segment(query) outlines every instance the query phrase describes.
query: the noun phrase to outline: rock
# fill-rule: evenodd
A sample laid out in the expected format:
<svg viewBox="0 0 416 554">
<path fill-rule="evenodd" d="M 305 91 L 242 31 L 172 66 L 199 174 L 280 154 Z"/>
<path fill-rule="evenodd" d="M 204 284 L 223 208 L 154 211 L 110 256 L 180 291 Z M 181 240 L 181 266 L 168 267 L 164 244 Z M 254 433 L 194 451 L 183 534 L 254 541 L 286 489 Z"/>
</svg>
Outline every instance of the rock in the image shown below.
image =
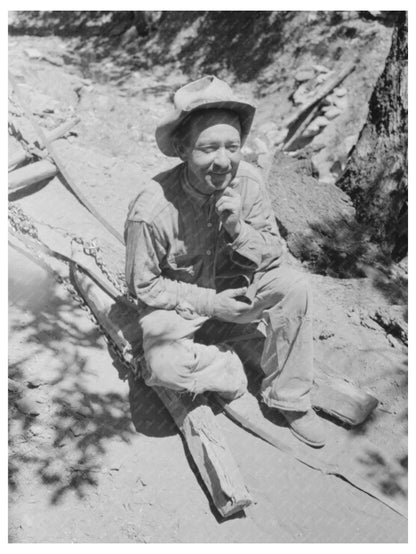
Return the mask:
<svg viewBox="0 0 416 554">
<path fill-rule="evenodd" d="M 284 129 L 269 131 L 266 136 L 271 146 L 277 146 L 283 143 L 287 135 L 288 131 L 285 127 Z"/>
<path fill-rule="evenodd" d="M 320 128 L 318 124 L 314 121 L 312 121 L 308 126 L 302 133 L 302 137 L 313 137 L 320 133 Z"/>
<path fill-rule="evenodd" d="M 16 402 L 16 406 L 19 411 L 25 415 L 32 416 L 38 416 L 40 413 L 40 408 L 38 403 L 34 399 L 29 396 L 25 396 Z"/>
<path fill-rule="evenodd" d="M 338 97 L 342 97 L 346 95 L 347 94 L 347 90 L 343 87 L 338 87 L 334 89 L 333 93 Z"/>
<path fill-rule="evenodd" d="M 358 134 L 349 135 L 349 136 L 345 138 L 344 143 L 346 154 L 348 156 L 352 149 L 354 147 L 358 140 L 359 134 L 357 133 Z"/>
<path fill-rule="evenodd" d="M 304 170 L 305 162 L 297 160 L 279 151 L 274 158 L 268 177 L 269 193 L 278 225 L 291 253 L 300 260 L 309 262 L 312 268 L 322 273 L 333 272 L 341 276 L 349 276 L 361 274 L 356 264 L 361 254 L 362 238 L 363 232 L 355 220 L 355 211 L 348 196 L 333 184 L 319 182 Z"/>
<path fill-rule="evenodd" d="M 313 69 L 317 72 L 320 73 L 327 73 L 331 71 L 326 67 L 322 65 L 316 64 L 317 65 L 313 65 Z"/>
<path fill-rule="evenodd" d="M 26 48 L 25 50 L 24 48 L 24 53 L 27 55 L 29 59 L 40 59 L 44 56 L 43 55 L 38 49 L 32 48 Z"/>
<path fill-rule="evenodd" d="M 61 67 L 64 65 L 63 59 L 57 56 L 46 55 L 42 55 L 42 59 L 48 62 L 53 65 Z"/>
<path fill-rule="evenodd" d="M 335 335 L 333 331 L 326 329 L 322 329 L 322 330 L 320 333 L 318 338 L 321 340 L 327 340 L 327 339 L 332 337 Z"/>
<path fill-rule="evenodd" d="M 329 120 L 324 116 L 319 116 L 315 118 L 314 123 L 320 128 L 326 127 L 329 123 Z"/>
<path fill-rule="evenodd" d="M 387 334 L 386 336 L 390 344 L 393 348 L 401 348 L 401 346 L 399 342 L 390 334 Z"/>
<path fill-rule="evenodd" d="M 324 108 L 323 110 L 325 114 L 325 117 L 329 120 L 335 119 L 337 117 L 342 113 L 340 109 L 336 106 L 332 105 L 334 106 L 329 106 Z"/>
<path fill-rule="evenodd" d="M 319 74 L 316 79 L 316 83 L 319 84 L 320 84 L 328 80 L 328 74 Z"/>
<path fill-rule="evenodd" d="M 349 104 L 347 96 L 342 96 L 344 97 L 335 97 L 334 104 L 337 107 L 342 111 L 345 111 L 348 107 Z"/>
<path fill-rule="evenodd" d="M 8 391 L 11 392 L 18 394 L 18 393 L 22 393 L 25 389 L 25 385 L 13 379 L 9 378 L 8 379 Z"/>
<path fill-rule="evenodd" d="M 269 150 L 267 146 L 264 141 L 263 141 L 257 137 L 255 139 L 254 137 L 253 143 L 254 149 L 257 154 L 266 154 L 270 151 Z"/>
<path fill-rule="evenodd" d="M 301 83 L 307 81 L 315 77 L 315 72 L 313 68 L 306 68 L 308 69 L 304 69 L 298 70 L 295 74 L 295 80 Z"/>
</svg>

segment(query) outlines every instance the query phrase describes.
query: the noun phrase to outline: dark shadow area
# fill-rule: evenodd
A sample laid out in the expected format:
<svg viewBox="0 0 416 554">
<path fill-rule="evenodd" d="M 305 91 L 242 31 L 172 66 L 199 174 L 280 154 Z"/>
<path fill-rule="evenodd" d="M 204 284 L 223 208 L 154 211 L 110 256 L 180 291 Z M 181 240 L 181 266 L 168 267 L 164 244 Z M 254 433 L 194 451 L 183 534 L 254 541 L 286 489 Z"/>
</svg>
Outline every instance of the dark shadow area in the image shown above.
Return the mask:
<svg viewBox="0 0 416 554">
<path fill-rule="evenodd" d="M 168 71 L 171 64 L 193 78 L 208 73 L 220 74 L 226 72 L 240 81 L 245 82 L 256 79 L 284 48 L 289 37 L 288 24 L 301 12 L 291 11 L 83 11 L 26 11 L 16 14 L 8 28 L 10 35 L 28 34 L 41 36 L 56 35 L 72 39 L 72 48 L 62 54 L 64 61 L 81 67 L 85 77 L 93 77 L 97 80 L 122 82 L 135 69 L 150 69 L 163 66 Z M 302 16 L 302 25 L 290 32 L 292 41 L 294 33 L 300 37 L 319 24 L 323 26 L 327 37 L 334 35 L 353 41 L 353 29 L 348 26 L 348 19 L 370 19 L 367 12 L 305 12 Z M 329 41 L 325 39 L 318 44 L 309 45 L 308 49 L 313 49 L 313 55 L 319 57 L 327 53 Z M 111 70 L 104 71 L 92 65 L 107 61 L 114 63 Z M 391 26 L 394 16 L 376 18 L 385 25 Z"/>
<path fill-rule="evenodd" d="M 101 460 L 107 448 L 108 440 L 114 437 L 128 444 L 134 434 L 126 398 L 120 394 L 109 392 L 98 394 L 90 391 L 87 380 L 98 378 L 95 368 L 87 367 L 87 361 L 82 352 L 82 347 L 102 349 L 102 336 L 97 328 L 87 330 L 78 322 L 81 315 L 72 301 L 51 277 L 31 263 L 35 260 L 19 255 L 21 260 L 10 268 L 9 302 L 13 317 L 9 320 L 11 334 L 20 333 L 23 347 L 11 352 L 14 358 L 9 367 L 9 374 L 13 381 L 9 399 L 9 478 L 11 490 L 19 491 L 33 470 L 49 490 L 51 504 L 60 502 L 70 489 L 82 498 L 88 488 L 96 486 L 98 474 L 103 471 Z M 38 356 L 50 361 L 50 367 L 44 367 L 44 373 L 28 379 L 27 370 Z M 14 254 L 13 263 L 17 260 Z"/>
<path fill-rule="evenodd" d="M 395 497 L 399 496 L 403 498 L 407 498 L 406 481 L 407 483 L 407 456 L 399 460 L 395 467 L 378 452 L 368 450 L 359 458 L 359 462 L 365 466 L 367 477 L 375 480 L 380 491 L 384 494 L 390 497 Z"/>
<path fill-rule="evenodd" d="M 40 182 L 25 186 L 19 189 L 12 191 L 8 192 L 8 201 L 15 201 L 20 200 L 25 197 L 29 196 L 43 189 L 52 179 L 47 179 Z"/>
<path fill-rule="evenodd" d="M 146 385 L 141 379 L 134 378 L 131 374 L 129 378 L 129 398 L 132 421 L 137 431 L 147 436 L 160 437 L 172 436 L 178 434 L 178 430 L 168 411 L 154 390 Z"/>
<path fill-rule="evenodd" d="M 340 278 L 359 278 L 370 277 L 375 288 L 380 291 L 391 304 L 406 304 L 408 300 L 408 279 L 406 271 L 397 271 L 397 265 L 393 261 L 390 256 L 369 239 L 365 227 L 353 221 L 347 222 L 343 219 L 337 219 L 329 217 L 318 223 L 310 223 L 303 233 L 299 232 L 290 236 L 287 231 L 283 232 L 288 242 L 289 250 L 300 260 L 306 263 L 309 270 L 315 273 Z"/>
</svg>

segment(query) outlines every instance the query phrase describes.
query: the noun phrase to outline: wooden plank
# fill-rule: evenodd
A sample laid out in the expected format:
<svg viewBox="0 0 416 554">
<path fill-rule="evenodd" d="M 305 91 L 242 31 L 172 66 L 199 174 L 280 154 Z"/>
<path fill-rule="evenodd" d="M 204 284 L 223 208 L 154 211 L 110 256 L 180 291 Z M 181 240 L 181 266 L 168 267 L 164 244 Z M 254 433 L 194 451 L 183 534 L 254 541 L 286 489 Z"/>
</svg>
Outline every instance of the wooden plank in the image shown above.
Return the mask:
<svg viewBox="0 0 416 554">
<path fill-rule="evenodd" d="M 78 116 L 63 123 L 59 126 L 50 132 L 45 134 L 49 141 L 53 141 L 63 136 L 68 132 L 76 125 L 80 122 L 80 118 Z M 9 170 L 13 167 L 21 163 L 27 159 L 28 155 L 26 151 L 21 152 L 16 154 L 8 161 L 8 166 Z"/>
<path fill-rule="evenodd" d="M 30 164 L 15 170 L 8 174 L 8 188 L 9 192 L 53 178 L 58 172 L 58 170 L 54 164 L 46 160 L 41 160 L 41 161 Z"/>
<path fill-rule="evenodd" d="M 188 396 L 180 395 L 176 392 L 159 387 L 154 387 L 157 393 L 173 418 L 184 438 L 196 466 L 218 512 L 224 517 L 228 517 L 250 505 L 252 500 L 243 480 L 239 469 L 231 454 L 213 413 L 210 407 L 201 399 L 193 400 Z M 72 274 L 78 289 L 101 324 L 112 339 L 125 354 L 128 360 L 131 346 L 125 335 L 125 329 L 121 329 L 113 319 L 113 313 L 114 300 L 99 287 L 95 283 L 91 278 L 82 272 L 72 263 Z M 137 314 L 132 311 L 130 322 L 134 322 L 138 335 Z"/>
<path fill-rule="evenodd" d="M 199 397 L 192 401 L 189 396 L 180 396 L 174 391 L 155 386 L 155 390 L 168 410 L 182 434 L 193 459 L 216 508 L 223 517 L 228 517 L 251 505 L 252 499 L 245 485 L 239 469 L 226 443 L 221 430 L 209 405 Z"/>
<path fill-rule="evenodd" d="M 314 407 L 352 426 L 356 426 L 364 422 L 378 405 L 378 400 L 373 396 L 363 391 L 353 384 L 338 378 L 325 376 L 324 374 L 319 374 L 315 377 L 314 384 L 311 396 L 312 403 Z"/>
</svg>

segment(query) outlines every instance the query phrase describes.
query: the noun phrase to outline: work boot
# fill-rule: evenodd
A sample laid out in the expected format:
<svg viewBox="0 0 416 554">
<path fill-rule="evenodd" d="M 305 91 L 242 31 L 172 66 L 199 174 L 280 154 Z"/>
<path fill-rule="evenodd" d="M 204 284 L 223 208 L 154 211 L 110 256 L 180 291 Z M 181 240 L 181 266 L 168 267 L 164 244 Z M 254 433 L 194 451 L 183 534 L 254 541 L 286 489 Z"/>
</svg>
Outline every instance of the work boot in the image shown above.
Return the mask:
<svg viewBox="0 0 416 554">
<path fill-rule="evenodd" d="M 309 409 L 307 412 L 292 411 L 287 411 L 281 410 L 282 414 L 288 423 L 291 431 L 301 441 L 313 447 L 322 447 L 325 443 L 325 434 L 324 427 L 320 419 L 316 414 L 313 409 Z"/>
</svg>

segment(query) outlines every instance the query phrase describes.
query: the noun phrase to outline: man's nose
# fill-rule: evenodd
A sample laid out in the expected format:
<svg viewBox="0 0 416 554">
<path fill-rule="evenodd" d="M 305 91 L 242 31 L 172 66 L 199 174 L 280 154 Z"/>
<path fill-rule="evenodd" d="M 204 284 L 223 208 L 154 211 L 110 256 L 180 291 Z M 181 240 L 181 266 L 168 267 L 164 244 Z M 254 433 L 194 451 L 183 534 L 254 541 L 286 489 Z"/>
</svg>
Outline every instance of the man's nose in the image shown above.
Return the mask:
<svg viewBox="0 0 416 554">
<path fill-rule="evenodd" d="M 222 167 L 228 167 L 230 162 L 229 158 L 227 155 L 226 149 L 222 147 L 217 150 L 216 153 L 214 160 L 215 165 Z"/>
</svg>

